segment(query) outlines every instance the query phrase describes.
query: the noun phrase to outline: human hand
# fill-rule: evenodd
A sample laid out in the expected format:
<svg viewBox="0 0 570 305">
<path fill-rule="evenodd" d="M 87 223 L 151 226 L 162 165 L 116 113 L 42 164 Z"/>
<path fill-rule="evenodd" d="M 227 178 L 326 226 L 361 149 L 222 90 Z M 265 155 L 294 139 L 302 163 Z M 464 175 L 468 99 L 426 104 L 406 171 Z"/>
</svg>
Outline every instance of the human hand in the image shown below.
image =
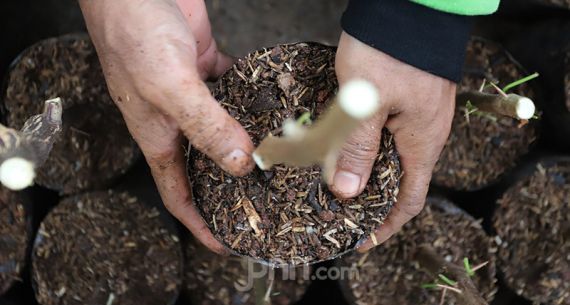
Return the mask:
<svg viewBox="0 0 570 305">
<path fill-rule="evenodd" d="M 371 173 L 371 169 L 378 152 L 382 127 L 387 127 L 394 135 L 397 149 L 400 155 L 404 175 L 401 182 L 397 201 L 383 225 L 375 233 L 378 244 L 387 240 L 405 224 L 423 209 L 433 168 L 448 137 L 454 112 L 456 85 L 452 82 L 416 68 L 391 57 L 359 41 L 348 34 L 342 33 L 336 57 L 336 71 L 340 86 L 354 78 L 366 79 L 377 86 L 381 99 L 381 106 L 375 117 L 367 121 L 349 137 L 340 154 L 337 165 L 337 169 L 330 187 L 337 197 L 348 198 L 356 196 L 364 190 Z M 375 246 L 370 239 L 359 246 L 358 250 L 364 252 Z"/>
<path fill-rule="evenodd" d="M 186 161 L 183 149 L 183 134 L 189 139 L 192 146 L 206 154 L 226 171 L 233 175 L 241 176 L 252 170 L 254 166 L 251 156 L 253 145 L 246 131 L 219 106 L 204 83 L 204 79 L 217 77 L 232 65 L 232 60 L 218 51 L 212 36 L 204 1 L 202 0 L 81 0 L 80 4 L 91 36 L 97 50 L 111 95 L 121 112 L 131 133 L 143 152 L 149 165 L 165 206 L 205 245 L 217 253 L 225 254 L 227 250 L 213 237 L 192 201 L 192 195 L 186 169 Z"/>
</svg>

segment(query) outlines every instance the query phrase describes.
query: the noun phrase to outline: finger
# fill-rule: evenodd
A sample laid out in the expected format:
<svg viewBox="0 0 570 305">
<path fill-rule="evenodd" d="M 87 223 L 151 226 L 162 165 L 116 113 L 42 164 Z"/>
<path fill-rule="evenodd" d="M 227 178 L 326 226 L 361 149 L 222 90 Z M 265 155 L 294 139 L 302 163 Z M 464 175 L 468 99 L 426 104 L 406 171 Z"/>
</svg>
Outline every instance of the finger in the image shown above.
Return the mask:
<svg viewBox="0 0 570 305">
<path fill-rule="evenodd" d="M 176 123 L 172 119 L 165 116 L 137 95 L 127 93 L 133 91 L 117 91 L 110 87 L 110 92 L 116 99 L 130 132 L 142 151 L 150 168 L 158 190 L 165 206 L 172 214 L 188 228 L 197 239 L 214 252 L 224 255 L 230 252 L 214 238 L 192 201 L 192 194 L 186 168 L 186 161 L 183 153 L 182 142 L 183 138 Z"/>
<path fill-rule="evenodd" d="M 251 157 L 254 147 L 249 136 L 243 127 L 223 109 L 211 95 L 206 85 L 199 79 L 194 78 L 174 84 L 172 87 L 160 86 L 162 88 L 177 88 L 170 91 L 165 90 L 158 96 L 152 96 L 145 99 L 155 100 L 160 99 L 169 101 L 169 103 L 157 103 L 156 106 L 164 113 L 173 118 L 193 146 L 213 160 L 225 171 L 235 176 L 244 176 L 254 168 L 254 163 Z"/>
<path fill-rule="evenodd" d="M 182 16 L 190 27 L 197 43 L 198 66 L 203 68 L 198 70 L 207 72 L 202 75 L 203 79 L 210 78 L 214 79 L 218 77 L 230 68 L 235 59 L 224 54 L 218 51 L 217 45 L 215 41 L 211 36 L 211 26 L 206 11 L 206 7 L 204 1 L 176 0 L 177 6 Z M 201 15 L 199 12 L 205 12 Z"/>
<path fill-rule="evenodd" d="M 203 79 L 208 75 L 203 75 L 205 67 L 200 67 L 199 58 L 192 34 L 188 29 L 176 22 L 155 30 L 153 43 L 143 41 L 134 64 L 130 58 L 125 57 L 115 64 L 115 69 L 127 71 L 128 79 L 118 81 L 131 83 L 135 93 L 158 109 L 161 113 L 174 120 L 194 147 L 207 155 L 228 173 L 237 176 L 242 176 L 253 170 L 254 164 L 251 154 L 254 148 L 249 136 L 242 126 L 225 111 L 212 96 Z M 228 58 L 221 57 L 220 66 L 227 65 Z M 210 42 L 215 47 L 216 43 Z"/>
<path fill-rule="evenodd" d="M 431 171 L 428 175 L 424 173 L 413 176 L 404 176 L 401 182 L 400 195 L 396 203 L 392 208 L 388 217 L 381 226 L 381 227 L 374 232 L 375 239 L 368 238 L 361 244 L 357 246 L 357 250 L 362 253 L 369 251 L 372 248 L 386 241 L 396 233 L 400 231 L 403 225 L 420 213 L 424 206 L 431 176 Z"/>
<path fill-rule="evenodd" d="M 338 197 L 343 198 L 350 198 L 359 195 L 364 189 L 370 176 L 373 165 L 378 153 L 381 136 L 381 130 L 387 117 L 381 113 L 361 125 L 347 140 L 340 152 L 337 163 L 337 167 L 330 186 L 331 191 Z"/>
<path fill-rule="evenodd" d="M 235 63 L 236 58 L 230 56 L 219 51 L 216 43 L 214 39 L 210 39 L 209 43 L 207 47 L 203 52 L 199 54 L 197 64 L 198 70 L 202 80 L 210 79 L 208 80 L 214 80 L 218 78 L 229 69 Z"/>
<path fill-rule="evenodd" d="M 211 250 L 219 254 L 225 255 L 229 255 L 229 251 L 219 242 L 216 240 L 195 206 L 192 202 L 191 188 L 188 179 L 186 168 L 186 163 L 181 142 L 180 140 L 175 145 L 165 150 L 158 154 L 145 155 L 160 194 L 163 201 L 167 209 L 190 230 L 195 237 L 203 244 Z"/>
<path fill-rule="evenodd" d="M 396 118 L 392 121 L 388 121 L 387 127 L 394 131 L 396 145 L 399 153 L 404 174 L 401 181 L 398 198 L 387 219 L 375 233 L 375 238 L 367 240 L 357 248 L 359 252 L 366 252 L 371 248 L 388 240 L 391 236 L 399 231 L 403 225 L 422 211 L 425 202 L 433 169 L 449 133 L 450 123 L 452 115 L 442 114 L 443 120 L 436 120 L 431 123 L 425 122 L 416 122 L 416 124 L 409 124 L 410 119 L 405 115 Z M 421 134 L 421 137 L 415 136 Z"/>
<path fill-rule="evenodd" d="M 215 79 L 219 78 L 219 77 L 232 67 L 236 60 L 237 59 L 231 56 L 230 56 L 218 51 L 217 54 L 217 58 L 216 63 L 210 76 L 211 77 Z"/>
</svg>

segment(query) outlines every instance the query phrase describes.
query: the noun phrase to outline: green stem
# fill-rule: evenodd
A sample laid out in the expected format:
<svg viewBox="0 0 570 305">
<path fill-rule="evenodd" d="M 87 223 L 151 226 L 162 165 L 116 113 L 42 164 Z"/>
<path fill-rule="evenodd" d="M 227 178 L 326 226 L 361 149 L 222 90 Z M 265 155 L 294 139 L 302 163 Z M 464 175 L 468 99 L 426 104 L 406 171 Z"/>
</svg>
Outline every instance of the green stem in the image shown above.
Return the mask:
<svg viewBox="0 0 570 305">
<path fill-rule="evenodd" d="M 518 80 L 511 83 L 502 88 L 502 91 L 506 93 L 509 90 L 522 84 L 538 77 L 539 75 L 539 73 L 534 73 L 530 75 Z"/>
</svg>

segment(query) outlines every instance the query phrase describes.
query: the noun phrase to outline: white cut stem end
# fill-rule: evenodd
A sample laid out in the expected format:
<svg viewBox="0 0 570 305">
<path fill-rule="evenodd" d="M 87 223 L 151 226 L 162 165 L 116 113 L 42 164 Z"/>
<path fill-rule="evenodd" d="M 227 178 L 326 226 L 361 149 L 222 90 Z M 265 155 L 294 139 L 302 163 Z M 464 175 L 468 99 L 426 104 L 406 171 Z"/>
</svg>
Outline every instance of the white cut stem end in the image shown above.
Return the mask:
<svg viewBox="0 0 570 305">
<path fill-rule="evenodd" d="M 16 191 L 24 189 L 32 185 L 35 177 L 35 171 L 33 163 L 25 159 L 18 157 L 13 157 L 4 161 L 0 166 L 0 182 L 6 187 L 12 190 Z"/>
<path fill-rule="evenodd" d="M 284 136 L 288 137 L 299 138 L 303 136 L 304 132 L 304 128 L 298 124 L 297 123 L 297 122 L 293 120 L 288 119 L 284 121 L 282 126 L 283 130 L 282 131 Z"/>
<path fill-rule="evenodd" d="M 254 152 L 252 155 L 252 157 L 258 167 L 263 170 L 269 170 L 271 167 L 264 163 L 262 158 L 256 153 Z"/>
<path fill-rule="evenodd" d="M 534 116 L 535 112 L 535 106 L 532 100 L 528 98 L 525 97 L 521 97 L 523 98 L 520 98 L 516 106 L 516 110 L 517 116 L 521 119 L 526 120 L 530 119 Z"/>
<path fill-rule="evenodd" d="M 379 108 L 380 100 L 378 92 L 374 85 L 367 81 L 363 80 L 351 80 L 344 85 L 340 90 L 338 96 L 340 107 L 349 115 L 357 119 L 365 119 L 372 116 L 377 110 Z"/>
</svg>

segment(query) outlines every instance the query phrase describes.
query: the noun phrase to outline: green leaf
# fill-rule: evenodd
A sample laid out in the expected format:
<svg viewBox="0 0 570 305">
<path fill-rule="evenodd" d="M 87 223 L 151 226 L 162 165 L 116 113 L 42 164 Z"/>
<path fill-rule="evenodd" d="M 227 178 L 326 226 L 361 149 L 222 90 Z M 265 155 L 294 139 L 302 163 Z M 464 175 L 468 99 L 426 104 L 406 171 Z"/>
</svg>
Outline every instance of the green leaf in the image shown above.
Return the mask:
<svg viewBox="0 0 570 305">
<path fill-rule="evenodd" d="M 502 91 L 506 93 L 509 90 L 522 84 L 538 77 L 540 73 L 536 73 L 535 71 L 535 73 L 520 79 L 509 84 L 502 88 Z"/>
<path fill-rule="evenodd" d="M 468 258 L 466 256 L 463 260 L 464 266 L 468 276 L 471 277 L 476 273 L 473 271 Z"/>
<path fill-rule="evenodd" d="M 304 125 L 305 123 L 308 124 L 312 124 L 311 115 L 311 113 L 309 112 L 304 112 L 296 121 L 298 125 Z"/>
<path fill-rule="evenodd" d="M 435 283 L 425 283 L 427 284 L 423 284 L 420 286 L 424 289 L 433 289 L 437 288 L 437 284 Z"/>
<path fill-rule="evenodd" d="M 442 281 L 451 286 L 453 286 L 457 285 L 457 282 L 450 279 L 444 275 L 443 274 L 439 274 L 438 276 Z"/>
</svg>

